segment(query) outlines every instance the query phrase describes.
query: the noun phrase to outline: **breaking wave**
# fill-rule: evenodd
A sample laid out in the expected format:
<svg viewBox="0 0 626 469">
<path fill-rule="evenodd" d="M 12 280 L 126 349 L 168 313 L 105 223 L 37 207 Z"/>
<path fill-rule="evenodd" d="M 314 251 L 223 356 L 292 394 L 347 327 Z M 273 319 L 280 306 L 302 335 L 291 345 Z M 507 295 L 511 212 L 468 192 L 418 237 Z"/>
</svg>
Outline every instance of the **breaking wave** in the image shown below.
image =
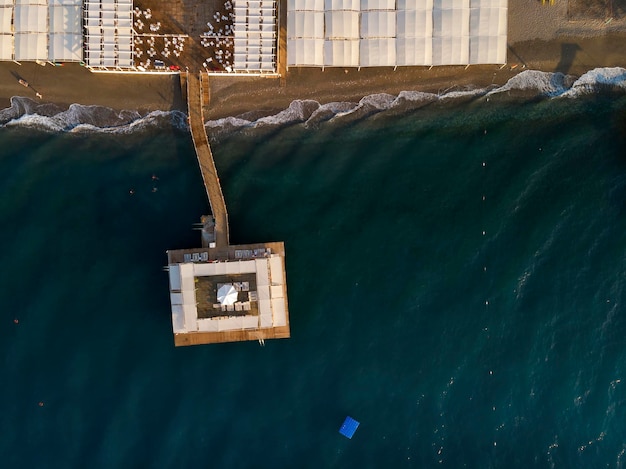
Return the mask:
<svg viewBox="0 0 626 469">
<path fill-rule="evenodd" d="M 118 111 L 104 106 L 73 104 L 66 108 L 50 103 L 41 103 L 25 97 L 12 97 L 10 107 L 0 110 L 0 127 L 16 127 L 31 128 L 43 131 L 54 132 L 81 133 L 131 133 L 150 128 L 156 128 L 171 127 L 182 130 L 188 130 L 187 118 L 185 114 L 179 111 L 154 111 L 142 116 L 139 112 L 126 110 Z"/>
<path fill-rule="evenodd" d="M 626 69 L 619 67 L 593 69 L 578 78 L 560 73 L 525 70 L 511 78 L 503 86 L 447 91 L 438 94 L 418 91 L 402 91 L 397 96 L 385 93 L 368 95 L 357 102 L 334 102 L 322 104 L 314 100 L 295 100 L 285 109 L 275 114 L 251 118 L 250 114 L 207 121 L 205 125 L 213 138 L 246 129 L 271 130 L 293 125 L 318 126 L 325 122 L 348 123 L 379 114 L 403 113 L 436 103 L 453 104 L 476 100 L 487 100 L 501 97 L 514 98 L 572 98 L 604 91 L 626 92 Z M 172 128 L 188 132 L 187 116 L 182 111 L 154 111 L 144 115 L 132 110 L 119 111 L 103 106 L 73 104 L 66 108 L 50 103 L 43 103 L 24 97 L 12 97 L 10 107 L 0 110 L 0 126 L 33 128 L 44 131 L 74 133 L 130 133 L 152 128 Z"/>
<path fill-rule="evenodd" d="M 384 93 L 368 95 L 357 102 L 335 102 L 323 104 L 313 100 L 294 100 L 288 108 L 275 114 L 254 119 L 248 119 L 242 116 L 207 121 L 206 126 L 213 138 L 230 134 L 236 131 L 250 129 L 274 129 L 299 124 L 309 127 L 318 125 L 324 122 L 347 122 L 361 119 L 380 113 L 396 113 L 409 111 L 435 103 L 457 103 L 480 99 L 495 99 L 499 97 L 518 98 L 573 98 L 602 91 L 626 92 L 626 69 L 618 67 L 612 68 L 598 68 L 590 71 L 578 78 L 558 72 L 545 72 L 530 70 L 525 70 L 511 78 L 504 85 L 473 89 L 448 91 L 440 94 L 416 91 L 403 91 L 396 96 Z"/>
</svg>

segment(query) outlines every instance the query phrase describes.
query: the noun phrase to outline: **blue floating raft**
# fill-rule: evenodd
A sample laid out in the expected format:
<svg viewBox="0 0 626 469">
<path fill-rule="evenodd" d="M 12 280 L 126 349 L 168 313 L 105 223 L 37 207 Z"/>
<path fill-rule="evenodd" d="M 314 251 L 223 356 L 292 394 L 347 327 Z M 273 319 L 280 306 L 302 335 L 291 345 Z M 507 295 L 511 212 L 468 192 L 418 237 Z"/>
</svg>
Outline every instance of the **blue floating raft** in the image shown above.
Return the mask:
<svg viewBox="0 0 626 469">
<path fill-rule="evenodd" d="M 349 416 L 347 416 L 338 432 L 347 438 L 351 439 L 358 427 L 360 423 Z"/>
</svg>

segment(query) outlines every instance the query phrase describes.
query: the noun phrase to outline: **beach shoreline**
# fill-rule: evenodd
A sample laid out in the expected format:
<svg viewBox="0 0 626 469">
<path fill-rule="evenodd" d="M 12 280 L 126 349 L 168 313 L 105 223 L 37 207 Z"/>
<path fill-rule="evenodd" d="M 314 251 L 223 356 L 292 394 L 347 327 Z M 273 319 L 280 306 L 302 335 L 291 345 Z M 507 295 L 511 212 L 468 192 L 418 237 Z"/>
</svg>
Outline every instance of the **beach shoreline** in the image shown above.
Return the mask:
<svg viewBox="0 0 626 469">
<path fill-rule="evenodd" d="M 356 102 L 366 96 L 379 93 L 396 95 L 402 91 L 417 91 L 441 94 L 448 91 L 482 88 L 492 85 L 500 86 L 523 70 L 558 72 L 577 77 L 594 68 L 626 66 L 626 19 L 570 21 L 566 3 L 559 3 L 549 8 L 534 0 L 510 0 L 509 5 L 509 24 L 507 65 L 442 66 L 434 67 L 417 66 L 411 67 L 335 68 L 290 67 L 284 78 L 268 77 L 223 76 L 210 78 L 210 103 L 205 112 L 205 119 L 210 120 L 253 113 L 260 115 L 275 113 L 287 108 L 294 100 L 314 100 L 322 104 L 345 101 Z M 142 74 L 93 73 L 78 64 L 68 64 L 60 67 L 30 63 L 2 62 L 0 66 L 0 105 L 4 108 L 10 107 L 10 97 L 21 96 L 66 108 L 73 104 L 105 106 L 119 111 L 126 110 L 138 111 L 142 115 L 157 110 L 166 111 L 177 110 L 186 112 L 185 98 L 181 91 L 179 75 L 162 73 Z M 19 83 L 20 79 L 29 83 L 27 89 Z"/>
</svg>

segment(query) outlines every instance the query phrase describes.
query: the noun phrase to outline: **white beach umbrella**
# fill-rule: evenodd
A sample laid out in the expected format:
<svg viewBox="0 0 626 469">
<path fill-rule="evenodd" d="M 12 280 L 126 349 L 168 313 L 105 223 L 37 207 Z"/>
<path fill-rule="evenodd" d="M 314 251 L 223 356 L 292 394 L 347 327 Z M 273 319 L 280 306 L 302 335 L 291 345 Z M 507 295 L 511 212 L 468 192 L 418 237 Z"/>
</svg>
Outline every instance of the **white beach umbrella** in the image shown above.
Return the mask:
<svg viewBox="0 0 626 469">
<path fill-rule="evenodd" d="M 218 290 L 217 295 L 217 299 L 220 304 L 227 305 L 233 305 L 237 300 L 238 296 L 237 292 L 232 284 L 226 284 L 221 286 Z"/>
</svg>

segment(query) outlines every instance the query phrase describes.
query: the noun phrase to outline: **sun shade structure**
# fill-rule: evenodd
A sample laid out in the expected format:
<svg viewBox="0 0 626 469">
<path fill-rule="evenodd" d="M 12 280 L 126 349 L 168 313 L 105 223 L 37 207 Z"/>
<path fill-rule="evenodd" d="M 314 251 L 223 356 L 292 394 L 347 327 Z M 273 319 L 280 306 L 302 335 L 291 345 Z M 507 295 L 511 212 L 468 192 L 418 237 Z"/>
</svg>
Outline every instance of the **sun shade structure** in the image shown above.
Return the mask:
<svg viewBox="0 0 626 469">
<path fill-rule="evenodd" d="M 132 15 L 133 5 L 132 0 L 86 0 L 84 4 L 84 19 L 86 33 L 85 38 L 85 61 L 89 66 L 99 68 L 131 68 L 133 64 L 133 47 Z"/>
<path fill-rule="evenodd" d="M 0 60 L 80 61 L 83 59 L 82 44 L 82 8 L 83 2 L 79 0 L 0 0 Z"/>
<path fill-rule="evenodd" d="M 288 0 L 287 43 L 287 61 L 289 66 L 382 66 L 496 64 L 506 62 L 507 17 L 508 0 Z"/>
<path fill-rule="evenodd" d="M 238 293 L 233 284 L 224 284 L 218 289 L 217 294 L 217 299 L 220 304 L 225 305 L 233 305 L 237 301 L 238 297 Z"/>
<path fill-rule="evenodd" d="M 259 72 L 275 72 L 276 68 L 277 13 L 275 0 L 234 0 L 234 70 L 238 71 Z"/>
</svg>

